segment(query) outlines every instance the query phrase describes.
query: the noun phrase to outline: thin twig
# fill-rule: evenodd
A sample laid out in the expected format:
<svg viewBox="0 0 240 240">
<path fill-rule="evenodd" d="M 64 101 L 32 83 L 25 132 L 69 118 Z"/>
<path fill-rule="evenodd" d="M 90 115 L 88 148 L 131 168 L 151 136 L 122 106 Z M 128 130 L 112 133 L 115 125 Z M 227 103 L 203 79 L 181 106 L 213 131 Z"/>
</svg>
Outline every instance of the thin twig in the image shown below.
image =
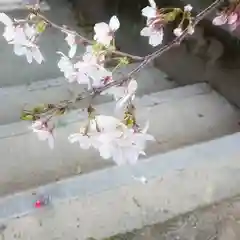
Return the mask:
<svg viewBox="0 0 240 240">
<path fill-rule="evenodd" d="M 165 52 L 169 50 L 173 47 L 178 46 L 182 41 L 184 39 L 189 35 L 187 27 L 183 32 L 181 36 L 177 37 L 172 41 L 151 54 L 147 55 L 146 57 L 142 57 L 134 56 L 121 52 L 117 51 L 113 51 L 113 53 L 124 56 L 128 56 L 134 59 L 143 59 L 143 60 L 138 66 L 125 76 L 117 80 L 107 84 L 103 87 L 93 90 L 82 93 L 73 101 L 74 100 L 68 100 L 60 107 L 64 108 L 68 108 L 69 105 L 90 97 L 93 98 L 97 95 L 98 95 L 105 90 L 111 87 L 115 86 L 120 85 L 125 82 L 132 78 L 132 76 L 140 71 L 148 64 L 155 59 Z M 203 18 L 204 18 L 212 11 L 218 7 L 223 1 L 224 0 L 216 0 L 210 5 L 205 9 L 198 14 L 192 24 L 193 29 Z M 38 16 L 55 28 L 62 30 L 69 33 L 75 34 L 88 43 L 91 43 L 91 41 L 85 38 L 79 34 L 70 30 L 64 28 L 52 22 L 40 14 L 38 14 Z"/>
<path fill-rule="evenodd" d="M 188 29 L 186 28 L 183 32 L 181 36 L 175 38 L 175 39 L 158 50 L 149 55 L 145 57 L 145 60 L 141 63 L 126 76 L 116 81 L 110 83 L 99 89 L 98 88 L 96 93 L 99 93 L 109 88 L 110 87 L 115 86 L 121 84 L 129 79 L 135 74 L 137 73 L 148 64 L 155 59 L 165 52 L 171 49 L 172 47 L 177 46 L 181 43 L 183 39 L 187 37 L 188 33 Z M 217 0 L 214 2 L 209 6 L 197 15 L 192 25 L 194 27 L 193 28 L 204 18 L 212 11 L 220 5 L 223 1 L 224 0 Z"/>
<path fill-rule="evenodd" d="M 83 43 L 87 43 L 91 45 L 93 45 L 95 42 L 83 36 L 77 32 L 66 28 L 59 25 L 53 22 L 47 18 L 43 15 L 39 13 L 37 13 L 37 16 L 43 20 L 47 23 L 54 28 L 59 29 L 57 30 L 63 31 L 67 33 L 72 34 L 80 38 L 82 42 Z M 111 53 L 121 56 L 126 57 L 128 57 L 134 60 L 139 61 L 143 61 L 144 59 L 144 57 L 138 56 L 123 52 L 116 50 L 112 50 Z"/>
</svg>

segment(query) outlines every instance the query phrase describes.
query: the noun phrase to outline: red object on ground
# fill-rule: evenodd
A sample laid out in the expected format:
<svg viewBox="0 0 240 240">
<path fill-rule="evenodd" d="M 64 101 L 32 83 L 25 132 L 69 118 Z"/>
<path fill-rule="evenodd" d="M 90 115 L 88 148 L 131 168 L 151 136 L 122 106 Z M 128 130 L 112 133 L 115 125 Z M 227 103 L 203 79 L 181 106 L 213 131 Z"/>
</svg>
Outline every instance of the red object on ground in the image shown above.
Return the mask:
<svg viewBox="0 0 240 240">
<path fill-rule="evenodd" d="M 39 208 L 43 206 L 43 203 L 39 200 L 38 199 L 35 203 L 35 208 Z"/>
<path fill-rule="evenodd" d="M 40 208 L 45 206 L 49 204 L 50 202 L 50 197 L 48 196 L 41 196 L 37 199 L 39 200 L 36 200 L 34 204 L 35 208 Z"/>
</svg>

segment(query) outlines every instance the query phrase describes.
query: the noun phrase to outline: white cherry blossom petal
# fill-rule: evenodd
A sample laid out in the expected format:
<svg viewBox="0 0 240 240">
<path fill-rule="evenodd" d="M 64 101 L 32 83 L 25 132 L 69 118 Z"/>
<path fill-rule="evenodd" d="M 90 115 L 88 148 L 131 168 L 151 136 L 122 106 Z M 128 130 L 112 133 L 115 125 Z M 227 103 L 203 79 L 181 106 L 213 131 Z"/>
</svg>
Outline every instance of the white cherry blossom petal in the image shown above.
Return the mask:
<svg viewBox="0 0 240 240">
<path fill-rule="evenodd" d="M 15 28 L 12 26 L 6 26 L 4 31 L 3 36 L 6 40 L 7 41 L 9 42 L 10 41 L 14 39 L 15 33 Z"/>
<path fill-rule="evenodd" d="M 110 29 L 108 24 L 103 22 L 95 24 L 94 29 L 94 30 L 96 34 L 101 34 L 99 35 L 106 33 L 104 32 L 109 32 Z"/>
<path fill-rule="evenodd" d="M 184 11 L 189 12 L 191 12 L 193 8 L 189 3 L 188 5 L 184 6 Z"/>
<path fill-rule="evenodd" d="M 181 36 L 183 32 L 182 28 L 178 28 L 180 27 L 176 28 L 175 28 L 173 32 L 175 36 L 180 37 Z"/>
<path fill-rule="evenodd" d="M 156 9 L 157 7 L 157 6 L 154 0 L 149 0 L 149 3 L 152 8 Z"/>
<path fill-rule="evenodd" d="M 11 18 L 7 16 L 8 15 L 4 13 L 0 13 L 0 22 L 1 22 L 7 26 L 13 25 L 13 22 Z"/>
<path fill-rule="evenodd" d="M 110 20 L 109 25 L 110 29 L 114 32 L 119 29 L 120 25 L 120 23 L 117 17 L 118 16 L 112 16 Z"/>
<path fill-rule="evenodd" d="M 140 34 L 141 36 L 145 36 L 149 37 L 152 33 L 151 28 L 147 27 L 145 27 L 141 30 Z"/>
<path fill-rule="evenodd" d="M 18 56 L 21 56 L 25 55 L 27 51 L 26 52 L 26 48 L 21 45 L 19 45 L 15 44 L 13 49 L 15 54 Z"/>
<path fill-rule="evenodd" d="M 77 45 L 75 44 L 71 46 L 69 51 L 68 54 L 69 58 L 73 58 L 75 56 L 77 49 Z"/>
<path fill-rule="evenodd" d="M 215 25 L 218 26 L 223 25 L 227 23 L 227 19 L 228 19 L 226 15 L 222 14 L 220 15 L 215 17 L 212 22 L 214 26 Z"/>
<path fill-rule="evenodd" d="M 149 18 L 153 18 L 156 17 L 156 9 L 149 6 L 146 7 L 142 9 L 142 16 Z"/>
<path fill-rule="evenodd" d="M 227 21 L 227 23 L 230 24 L 230 25 L 235 23 L 236 21 L 237 23 L 238 18 L 238 14 L 236 13 L 232 13 L 228 16 Z"/>
<path fill-rule="evenodd" d="M 163 38 L 163 30 L 158 31 L 160 32 L 155 32 L 150 36 L 149 37 L 149 44 L 153 46 L 154 47 L 158 46 L 158 45 L 162 44 Z"/>
<path fill-rule="evenodd" d="M 132 94 L 134 94 L 136 92 L 138 85 L 136 80 L 134 79 L 132 79 L 129 83 L 127 88 L 129 93 Z"/>
<path fill-rule="evenodd" d="M 76 43 L 75 36 L 74 34 L 66 33 L 67 35 L 65 39 L 65 40 L 68 44 L 70 46 L 74 45 Z"/>
<path fill-rule="evenodd" d="M 48 141 L 48 144 L 51 149 L 55 148 L 54 147 L 54 138 L 52 132 L 48 127 L 47 123 L 42 122 L 44 121 L 38 120 L 34 122 L 33 122 L 31 127 L 29 128 L 33 129 L 31 130 L 37 134 L 39 140 L 42 141 Z"/>
<path fill-rule="evenodd" d="M 37 63 L 41 64 L 44 60 L 44 59 L 41 52 L 40 51 L 38 47 L 36 47 L 32 49 L 32 55 L 34 59 L 35 59 Z"/>
<path fill-rule="evenodd" d="M 104 159 L 110 159 L 112 157 L 111 152 L 109 145 L 105 144 L 104 144 L 100 146 L 98 150 L 99 150 L 100 156 Z"/>
<path fill-rule="evenodd" d="M 26 49 L 26 55 L 25 53 L 27 60 L 28 63 L 32 63 L 33 57 L 32 53 Z"/>
</svg>

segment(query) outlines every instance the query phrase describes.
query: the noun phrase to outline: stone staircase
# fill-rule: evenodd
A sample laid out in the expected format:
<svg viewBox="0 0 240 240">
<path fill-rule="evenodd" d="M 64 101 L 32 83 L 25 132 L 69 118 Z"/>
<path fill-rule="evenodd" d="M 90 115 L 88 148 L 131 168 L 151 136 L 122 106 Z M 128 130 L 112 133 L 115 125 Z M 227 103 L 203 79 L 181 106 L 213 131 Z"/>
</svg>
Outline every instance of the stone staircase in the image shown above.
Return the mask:
<svg viewBox="0 0 240 240">
<path fill-rule="evenodd" d="M 25 5 L 23 1 L 21 0 L 0 0 L 0 11 L 4 11 L 7 12 L 17 10 L 23 10 L 25 9 Z M 50 8 L 46 1 L 42 1 L 40 4 L 40 7 L 41 11 L 46 11 L 50 10 Z"/>
<path fill-rule="evenodd" d="M 17 68 L 23 68 L 25 61 L 14 56 L 0 67 L 0 71 L 5 73 L 0 80 L 0 154 L 0 237 L 7 240 L 20 239 L 48 240 L 85 239 L 92 237 L 99 239 L 159 222 L 163 222 L 175 216 L 240 193 L 239 186 L 240 180 L 239 141 L 240 143 L 239 124 L 240 112 L 206 83 L 201 83 L 180 87 L 177 83 L 170 81 L 167 75 L 152 66 L 147 66 L 137 77 L 139 84 L 137 100 L 138 107 L 137 116 L 140 122 L 150 121 L 150 133 L 154 135 L 157 141 L 148 145 L 146 152 L 147 156 L 134 166 L 114 166 L 112 162 L 104 160 L 94 151 L 85 151 L 79 148 L 78 144 L 70 144 L 67 139 L 68 135 L 79 130 L 79 123 L 84 117 L 80 107 L 58 118 L 55 149 L 51 151 L 46 142 L 42 142 L 28 129 L 29 123 L 19 120 L 20 112 L 27 104 L 52 103 L 71 98 L 75 94 L 82 90 L 80 86 L 67 84 L 54 67 L 55 47 L 65 43 L 56 40 L 59 36 L 57 32 L 51 32 L 46 36 L 44 48 L 49 55 L 48 62 L 41 66 L 29 66 L 20 73 L 11 70 L 15 62 L 9 67 L 10 60 L 22 62 Z M 95 104 L 99 113 L 112 114 L 114 105 L 110 98 L 97 98 Z M 42 196 L 50 196 L 50 204 L 37 210 L 33 204 Z M 134 68 L 137 64 L 132 64 L 121 70 L 127 72 Z M 56 15 L 63 12 L 61 3 L 56 10 Z M 56 44 L 49 46 L 49 38 Z M 147 179 L 144 183 L 140 181 L 141 177 Z M 9 71 L 2 71 L 5 65 Z M 11 82 L 7 82 L 11 77 L 15 75 Z M 0 42 L 1 49 L 4 43 Z"/>
</svg>

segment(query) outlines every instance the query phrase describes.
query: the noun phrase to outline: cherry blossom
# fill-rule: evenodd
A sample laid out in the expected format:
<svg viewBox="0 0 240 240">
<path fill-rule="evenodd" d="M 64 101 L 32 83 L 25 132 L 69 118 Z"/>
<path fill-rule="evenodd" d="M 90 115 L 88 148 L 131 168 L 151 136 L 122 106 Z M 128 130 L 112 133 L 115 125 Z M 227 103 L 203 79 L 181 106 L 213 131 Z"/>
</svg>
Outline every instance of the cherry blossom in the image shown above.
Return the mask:
<svg viewBox="0 0 240 240">
<path fill-rule="evenodd" d="M 193 8 L 190 4 L 186 4 L 188 5 L 184 6 L 184 11 L 187 12 L 191 12 Z"/>
<path fill-rule="evenodd" d="M 149 0 L 149 2 L 150 6 L 148 6 L 142 9 L 142 16 L 147 17 L 147 19 L 149 19 L 156 18 L 157 16 L 157 8 L 156 4 L 154 0 Z"/>
<path fill-rule="evenodd" d="M 194 28 L 191 23 L 190 23 L 187 28 L 188 32 L 188 34 L 192 35 L 194 32 L 195 31 Z"/>
<path fill-rule="evenodd" d="M 0 13 L 0 22 L 1 22 L 6 25 L 5 26 L 3 36 L 8 42 L 14 39 L 15 33 L 15 27 L 11 18 L 10 18 L 4 13 Z"/>
<path fill-rule="evenodd" d="M 120 165 L 128 163 L 132 164 L 136 163 L 140 155 L 145 155 L 144 149 L 146 145 L 146 141 L 153 141 L 154 139 L 152 136 L 146 133 L 147 128 L 143 129 L 143 131 L 136 131 L 135 129 L 129 128 L 125 125 L 118 119 L 111 116 L 107 116 L 99 115 L 89 121 L 88 125 L 80 131 L 80 133 L 73 134 L 69 136 L 69 140 L 71 143 L 75 142 L 79 142 L 81 148 L 86 149 L 92 147 L 98 150 L 100 154 L 104 159 L 108 159 L 112 158 L 114 162 Z"/>
<path fill-rule="evenodd" d="M 183 34 L 183 30 L 180 26 L 176 28 L 173 30 L 174 35 L 178 37 L 179 37 Z M 187 27 L 187 30 L 188 34 L 192 35 L 194 32 L 194 30 L 193 25 L 192 27 L 190 23 Z"/>
<path fill-rule="evenodd" d="M 218 26 L 227 24 L 228 25 L 230 30 L 232 31 L 236 30 L 236 29 L 240 24 L 240 14 L 239 9 L 237 9 L 231 13 L 223 12 L 214 18 L 212 22 L 214 25 Z"/>
<path fill-rule="evenodd" d="M 135 164 L 137 161 L 140 155 L 143 155 L 143 151 L 142 153 L 139 148 L 135 145 L 130 136 L 130 134 L 120 132 L 121 131 L 117 131 L 115 132 L 102 135 L 100 139 L 103 143 L 99 149 L 100 155 L 102 157 L 105 159 L 109 159 L 112 158 L 114 162 L 118 165 L 121 165 L 129 163 L 130 164 Z"/>
<path fill-rule="evenodd" d="M 29 26 L 28 24 L 25 24 L 24 28 L 18 27 L 16 27 L 15 34 L 15 38 L 11 41 L 9 43 L 14 45 L 14 53 L 19 56 L 26 56 L 28 63 L 32 63 L 33 59 L 38 63 L 40 64 L 42 63 L 44 59 L 40 51 L 38 46 L 34 43 L 35 37 L 37 33 L 33 26 Z"/>
<path fill-rule="evenodd" d="M 8 43 L 14 45 L 14 53 L 18 56 L 26 56 L 28 63 L 32 63 L 33 59 L 38 63 L 40 64 L 42 63 L 44 59 L 38 47 L 35 42 L 36 42 L 36 38 L 38 34 L 35 25 L 31 25 L 31 26 L 27 23 L 21 25 L 16 22 L 15 24 L 5 13 L 0 13 L 0 20 L 5 26 L 3 37 L 5 38 Z"/>
<path fill-rule="evenodd" d="M 134 140 L 135 144 L 139 146 L 141 150 L 142 149 L 145 149 L 146 145 L 146 141 L 155 141 L 155 138 L 151 135 L 147 133 L 147 132 L 149 128 L 149 121 L 147 121 L 147 122 L 142 130 L 140 129 L 134 129 Z"/>
<path fill-rule="evenodd" d="M 158 46 L 158 45 L 162 44 L 164 32 L 163 33 L 163 28 L 157 29 L 155 29 L 152 25 L 148 27 L 145 27 L 141 30 L 140 35 L 143 36 L 149 37 L 149 44 L 153 46 L 154 47 Z"/>
<path fill-rule="evenodd" d="M 179 28 L 175 28 L 173 32 L 175 36 L 179 37 L 180 36 L 182 35 L 183 31 L 181 27 L 177 27 Z"/>
<path fill-rule="evenodd" d="M 102 86 L 105 85 L 104 79 L 108 78 L 111 79 L 112 79 L 112 73 L 103 67 L 99 65 L 92 65 L 87 62 L 82 61 L 78 61 L 74 66 L 78 71 L 77 74 L 77 78 L 79 83 L 83 83 L 88 84 L 88 89 L 97 88 Z"/>
<path fill-rule="evenodd" d="M 120 27 L 120 23 L 117 17 L 118 16 L 112 16 L 110 20 L 109 24 L 103 22 L 95 24 L 94 29 L 95 34 L 93 39 L 100 43 L 104 45 L 109 46 L 112 40 L 113 40 L 114 34 L 119 28 Z"/>
<path fill-rule="evenodd" d="M 118 125 L 116 124 L 120 124 L 120 120 L 110 116 L 104 116 L 100 115 L 93 118 L 94 119 L 89 119 L 87 125 L 86 123 L 85 127 L 81 127 L 79 133 L 75 133 L 70 135 L 67 139 L 72 143 L 79 142 L 80 147 L 83 149 L 88 149 L 91 147 L 93 147 L 97 149 L 99 148 L 101 143 L 98 139 L 100 134 L 104 131 L 111 130 L 109 129 L 113 129 Z"/>
<path fill-rule="evenodd" d="M 83 61 L 88 62 L 90 64 L 95 64 L 93 65 L 97 64 L 102 65 L 105 59 L 105 56 L 104 51 L 95 52 L 93 46 L 89 45 L 86 48 L 86 50 L 82 57 Z"/>
<path fill-rule="evenodd" d="M 165 23 L 163 18 L 162 17 L 158 12 L 158 10 L 155 2 L 153 1 L 155 0 L 149 0 L 150 6 L 148 6 L 142 9 L 142 15 L 147 18 L 147 22 L 146 27 L 145 27 L 141 30 L 140 35 L 143 36 L 149 37 L 149 44 L 155 47 L 161 44 L 162 44 L 164 32 L 163 33 L 163 28 Z"/>
<path fill-rule="evenodd" d="M 65 32 L 67 35 L 65 39 L 65 40 L 69 46 L 70 48 L 68 54 L 69 58 L 73 58 L 75 56 L 77 49 L 76 36 L 74 34 L 67 32 Z"/>
<path fill-rule="evenodd" d="M 130 101 L 134 100 L 136 91 L 138 86 L 137 81 L 133 79 L 129 82 L 129 83 L 127 87 L 128 88 L 125 88 L 124 94 L 122 96 L 119 100 L 117 104 L 117 108 L 121 108 L 121 107 L 125 106 L 126 103 L 130 100 Z"/>
<path fill-rule="evenodd" d="M 106 133 L 99 136 L 99 140 L 103 143 L 99 149 L 100 155 L 105 159 L 112 158 L 114 162 L 118 165 L 128 164 L 135 164 L 138 160 L 140 155 L 145 155 L 144 149 L 146 145 L 146 141 L 154 141 L 153 137 L 145 132 L 135 132 L 135 130 L 128 127 L 122 124 L 121 127 L 117 127 L 115 131 Z"/>
<path fill-rule="evenodd" d="M 40 120 L 36 120 L 38 121 L 33 122 L 31 127 L 29 128 L 35 133 L 37 133 L 39 140 L 44 141 L 48 141 L 49 146 L 52 150 L 54 147 L 54 140 L 53 133 L 53 128 L 54 127 L 50 128 L 47 121 Z"/>
<path fill-rule="evenodd" d="M 102 66 L 96 63 L 96 60 L 94 55 L 92 59 L 90 56 L 83 55 L 83 60 L 80 60 L 75 63 L 68 57 L 62 53 L 58 52 L 61 56 L 61 57 L 58 63 L 58 66 L 61 72 L 63 72 L 66 79 L 70 82 L 77 82 L 80 84 L 84 84 L 88 85 L 88 89 L 104 86 L 104 79 L 108 77 L 108 78 L 112 78 L 112 73 L 106 69 Z"/>
<path fill-rule="evenodd" d="M 225 14 L 221 14 L 217 16 L 213 19 L 212 23 L 217 26 L 223 25 L 227 23 L 228 19 L 228 16 Z"/>
<path fill-rule="evenodd" d="M 97 66 L 91 65 L 89 63 L 82 61 L 78 61 L 78 62 L 74 64 L 74 67 L 77 71 L 77 82 L 80 84 L 86 84 L 88 85 L 88 89 L 91 89 L 92 85 L 92 83 L 91 83 L 93 79 L 91 76 L 95 70 Z"/>
<path fill-rule="evenodd" d="M 117 102 L 117 108 L 121 108 L 129 101 L 127 100 L 132 100 L 134 99 L 137 88 L 137 81 L 133 79 L 131 79 L 131 81 L 126 85 L 114 86 L 105 90 L 106 91 L 101 92 L 102 96 L 104 94 L 110 94 L 114 96 L 114 98 Z"/>
<path fill-rule="evenodd" d="M 76 81 L 77 79 L 77 73 L 76 69 L 75 69 L 73 64 L 69 58 L 61 52 L 57 52 L 61 55 L 61 57 L 58 63 L 58 68 L 59 66 L 60 71 L 64 73 L 64 76 L 70 83 Z"/>
<path fill-rule="evenodd" d="M 89 149 L 91 147 L 98 148 L 98 147 L 100 143 L 98 140 L 98 138 L 97 134 L 93 135 L 81 133 L 74 133 L 76 134 L 71 134 L 68 138 L 69 142 L 72 143 L 79 142 L 80 147 L 83 149 Z"/>
</svg>

